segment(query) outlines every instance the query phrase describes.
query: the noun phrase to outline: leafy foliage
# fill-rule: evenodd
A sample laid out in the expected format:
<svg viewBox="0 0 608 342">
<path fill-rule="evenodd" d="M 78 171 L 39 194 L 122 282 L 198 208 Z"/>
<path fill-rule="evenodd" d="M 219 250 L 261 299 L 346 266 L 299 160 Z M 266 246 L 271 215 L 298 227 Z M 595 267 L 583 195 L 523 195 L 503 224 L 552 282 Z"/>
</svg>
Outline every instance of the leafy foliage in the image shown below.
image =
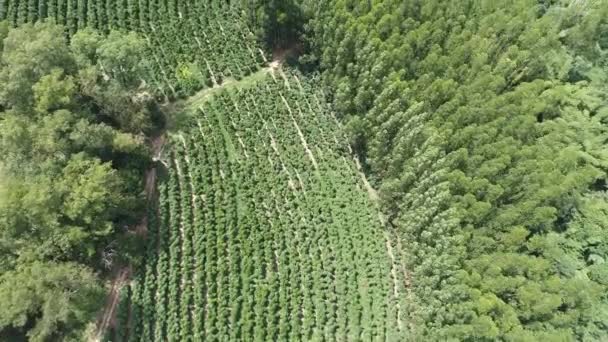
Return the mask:
<svg viewBox="0 0 608 342">
<path fill-rule="evenodd" d="M 27 334 L 29 341 L 46 341 L 60 338 L 64 340 L 80 341 L 84 336 L 80 335 L 82 322 L 86 322 L 98 310 L 98 302 L 103 300 L 103 291 L 96 276 L 88 268 L 72 263 L 64 263 L 42 262 L 37 261 L 30 264 L 22 265 L 15 270 L 4 273 L 0 278 L 0 294 L 3 299 L 3 309 L 0 313 L 0 326 L 4 327 L 9 326 L 22 328 L 26 326 L 31 326 Z"/>
<path fill-rule="evenodd" d="M 0 0 L 0 41 L 0 299 L 0 339 L 79 340 L 100 293 L 94 272 L 116 245 L 115 240 L 132 241 L 119 231 L 139 217 L 142 170 L 148 161 L 143 135 L 154 131 L 155 98 L 172 99 L 251 74 L 267 62 L 255 37 L 275 47 L 309 48 L 300 62 L 323 71 L 321 80 L 281 72 L 228 91 L 209 91 L 201 108 L 193 109 L 191 126 L 171 138 L 158 207 L 149 207 L 145 258 L 138 264 L 129 293 L 123 292 L 118 323 L 112 335 L 119 340 L 339 340 L 593 341 L 608 339 L 607 215 L 608 3 L 600 1 L 438 1 L 264 0 L 128 1 Z M 354 146 L 379 193 L 384 215 L 379 217 L 363 188 L 375 195 L 348 157 Z M 345 138 L 319 87 L 323 86 L 350 135 Z M 384 217 L 397 234 L 381 230 Z M 35 23 L 47 17 L 62 25 Z"/>
<path fill-rule="evenodd" d="M 132 101 L 136 86 L 127 80 L 137 79 L 138 69 L 123 67 L 128 61 L 114 59 L 112 65 L 104 54 L 112 47 L 113 55 L 120 56 L 120 47 L 115 47 L 116 42 L 132 44 L 125 47 L 130 58 L 141 59 L 143 44 L 136 45 L 138 39 L 135 35 L 123 36 L 114 32 L 112 44 L 90 31 L 79 33 L 71 46 L 67 43 L 63 28 L 50 23 L 38 23 L 7 30 L 0 62 L 0 104 L 0 150 L 1 154 L 0 203 L 0 243 L 3 252 L 0 258 L 0 289 L 3 309 L 0 315 L 0 334 L 13 337 L 27 335 L 31 341 L 65 340 L 81 340 L 85 325 L 94 317 L 103 293 L 94 270 L 108 265 L 117 238 L 124 234 L 120 228 L 139 219 L 142 205 L 139 196 L 143 169 L 146 165 L 147 153 L 141 134 L 149 126 L 148 107 L 152 104 Z M 101 61 L 120 70 L 105 78 Z M 109 103 L 111 91 L 121 94 L 119 103 Z M 134 113 L 145 113 L 136 123 Z M 138 174 L 133 183 L 132 174 Z"/>
<path fill-rule="evenodd" d="M 147 84 L 149 90 L 154 96 L 170 99 L 190 95 L 202 88 L 229 78 L 239 79 L 255 71 L 266 62 L 256 46 L 256 36 L 250 31 L 241 17 L 242 9 L 240 1 L 206 0 L 184 2 L 174 1 L 123 1 L 113 0 L 91 1 L 76 0 L 72 1 L 58 0 L 0 1 L 0 20 L 7 20 L 14 26 L 30 23 L 49 18 L 64 26 L 69 36 L 79 35 L 92 29 L 109 35 L 105 46 L 94 50 L 100 53 L 105 72 L 121 82 L 138 86 L 143 79 Z M 101 37 L 88 35 L 86 39 L 80 35 L 73 45 L 91 48 Z M 187 78 L 181 77 L 184 64 L 196 66 Z M 141 48 L 145 50 L 150 59 L 136 59 Z M 146 39 L 138 39 L 134 33 L 120 34 L 112 31 L 135 32 Z M 132 68 L 138 68 L 146 72 L 133 72 Z M 92 58 L 87 53 L 83 51 L 85 58 Z M 122 79 L 127 75 L 133 79 Z"/>
<path fill-rule="evenodd" d="M 387 234 L 383 231 L 375 207 L 364 190 L 360 176 L 343 140 L 342 130 L 314 85 L 317 79 L 306 79 L 301 75 L 287 75 L 284 80 L 277 73 L 274 79 L 270 75 L 215 93 L 199 107 L 189 108 L 190 120 L 184 132 L 175 132 L 162 158 L 168 167 L 167 178 L 160 182 L 158 208 L 151 208 L 145 263 L 141 265 L 133 287 L 132 307 L 135 319 L 128 339 L 163 340 L 319 340 L 396 339 L 406 328 L 404 274 L 387 255 Z M 401 254 L 395 242 L 395 259 Z M 395 266 L 394 281 L 389 275 Z"/>
<path fill-rule="evenodd" d="M 310 13 L 311 60 L 319 60 L 337 109 L 352 131 L 352 141 L 366 161 L 376 183 L 380 188 L 385 210 L 406 241 L 419 309 L 415 314 L 424 324 L 417 339 L 492 340 L 606 340 L 606 285 L 597 270 L 604 268 L 606 231 L 599 222 L 606 222 L 605 204 L 607 157 L 605 152 L 607 109 L 606 85 L 608 52 L 605 48 L 607 2 L 556 1 L 540 6 L 537 1 L 522 0 L 513 2 L 441 1 L 372 2 L 328 1 L 322 3 L 302 1 L 303 13 Z"/>
</svg>

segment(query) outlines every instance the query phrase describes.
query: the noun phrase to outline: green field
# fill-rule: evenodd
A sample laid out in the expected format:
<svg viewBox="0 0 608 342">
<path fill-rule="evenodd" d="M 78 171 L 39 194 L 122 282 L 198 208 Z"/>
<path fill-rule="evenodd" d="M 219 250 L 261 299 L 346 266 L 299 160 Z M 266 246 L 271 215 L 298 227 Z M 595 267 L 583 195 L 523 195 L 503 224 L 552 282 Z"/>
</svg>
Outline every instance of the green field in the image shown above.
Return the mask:
<svg viewBox="0 0 608 342">
<path fill-rule="evenodd" d="M 608 341 L 608 0 L 401 0 L 0 0 L 0 342 L 88 341 L 95 342 L 202 341 L 366 341 L 565 342 Z"/>
<path fill-rule="evenodd" d="M 264 58 L 256 43 L 256 39 L 243 20 L 241 8 L 233 2 L 216 0 L 179 1 L 143 0 L 35 0 L 31 1 L 13 0 L 1 0 L 0 5 L 0 21 L 5 19 L 16 26 L 47 18 L 65 27 L 70 36 L 80 30 L 88 28 L 107 33 L 113 30 L 136 31 L 145 38 L 150 59 L 146 61 L 148 73 L 146 79 L 151 89 L 155 90 L 157 94 L 170 98 L 190 95 L 200 88 L 220 83 L 228 77 L 239 79 L 255 71 L 264 64 Z"/>
<path fill-rule="evenodd" d="M 341 128 L 311 81 L 277 72 L 242 88 L 237 85 L 211 95 L 203 104 L 187 109 L 190 121 L 183 131 L 169 132 L 170 140 L 163 150 L 162 161 L 168 175 L 159 184 L 158 210 L 151 213 L 145 265 L 131 287 L 132 319 L 118 334 L 127 334 L 130 340 L 150 341 L 247 340 L 396 340 L 401 329 L 405 329 L 404 280 L 403 272 L 390 272 L 393 267 L 399 269 L 396 248 L 391 246 L 392 260 L 386 246 L 396 242 L 390 240 L 345 143 Z"/>
<path fill-rule="evenodd" d="M 120 291 L 116 319 L 103 316 L 101 326 L 110 325 L 105 341 L 322 340 L 396 340 L 408 329 L 405 269 L 398 240 L 385 228 L 374 190 L 368 185 L 340 124 L 318 86 L 319 75 L 306 76 L 278 65 L 261 69 L 269 63 L 242 17 L 243 11 L 237 4 L 221 1 L 36 1 L 24 2 L 8 0 L 0 3 L 0 16 L 16 26 L 48 17 L 65 27 L 69 36 L 86 27 L 108 33 L 113 30 L 133 30 L 144 36 L 149 54 L 143 79 L 160 100 L 195 95 L 165 107 L 169 130 L 157 139 L 165 140 L 154 171 L 159 177 L 149 202 L 144 262 L 133 266 L 130 283 Z"/>
</svg>

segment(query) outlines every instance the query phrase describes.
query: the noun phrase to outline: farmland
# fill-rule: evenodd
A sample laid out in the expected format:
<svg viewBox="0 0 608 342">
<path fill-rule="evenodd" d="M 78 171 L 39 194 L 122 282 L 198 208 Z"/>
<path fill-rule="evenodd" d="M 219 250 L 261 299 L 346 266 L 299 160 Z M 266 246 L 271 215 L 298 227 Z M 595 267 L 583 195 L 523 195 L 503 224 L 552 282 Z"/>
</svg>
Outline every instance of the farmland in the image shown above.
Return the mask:
<svg viewBox="0 0 608 342">
<path fill-rule="evenodd" d="M 227 78 L 239 79 L 255 71 L 264 64 L 263 56 L 257 45 L 255 37 L 241 18 L 241 11 L 237 6 L 225 1 L 167 1 L 153 0 L 149 1 L 103 0 L 41 0 L 37 1 L 4 0 L 0 2 L 0 20 L 8 20 L 11 24 L 16 26 L 48 18 L 65 27 L 68 34 L 73 35 L 79 30 L 88 28 L 107 33 L 113 30 L 136 31 L 145 38 L 151 58 L 146 61 L 147 74 L 145 78 L 157 95 L 167 98 L 174 98 L 190 95 L 200 88 L 218 84 Z"/>
<path fill-rule="evenodd" d="M 290 0 L 0 0 L 0 341 L 89 341 L 93 342 L 216 341 L 608 341 L 608 153 L 608 0 L 378 1 Z"/>
<path fill-rule="evenodd" d="M 159 184 L 159 206 L 150 211 L 145 263 L 131 286 L 132 319 L 127 330 L 115 332 L 136 341 L 241 340 L 394 340 L 405 326 L 405 280 L 400 263 L 397 242 L 385 231 L 346 144 L 341 128 L 311 81 L 276 72 L 243 88 L 235 86 L 215 94 L 200 106 L 189 108 L 191 121 L 183 132 L 172 132 L 162 156 L 167 175 Z"/>
<path fill-rule="evenodd" d="M 84 29 L 112 35 L 115 30 L 136 31 L 145 41 L 141 88 L 163 101 L 168 130 L 157 132 L 154 162 L 146 174 L 155 176 L 146 180 L 147 215 L 135 231 L 144 245 L 140 260 L 126 265 L 113 276 L 108 302 L 102 311 L 93 338 L 110 341 L 341 340 L 397 340 L 408 328 L 406 275 L 400 240 L 385 227 L 375 192 L 367 182 L 344 131 L 321 90 L 318 74 L 305 75 L 276 61 L 270 67 L 263 50 L 243 18 L 238 6 L 225 1 L 68 1 L 58 0 L 25 2 L 11 0 L 0 2 L 0 17 L 19 27 L 48 17 L 64 27 L 67 37 L 74 37 L 82 47 L 90 36 L 77 36 Z M 103 74 L 115 72 L 101 62 L 97 63 Z M 181 106 L 166 102 L 178 99 Z"/>
</svg>

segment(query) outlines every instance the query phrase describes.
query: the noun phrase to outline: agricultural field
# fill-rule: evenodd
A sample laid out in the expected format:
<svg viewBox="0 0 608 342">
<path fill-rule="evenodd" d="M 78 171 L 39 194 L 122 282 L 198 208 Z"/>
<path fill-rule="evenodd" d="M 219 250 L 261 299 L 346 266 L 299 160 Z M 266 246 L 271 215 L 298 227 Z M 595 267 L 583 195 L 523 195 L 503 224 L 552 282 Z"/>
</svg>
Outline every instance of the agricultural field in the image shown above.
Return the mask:
<svg viewBox="0 0 608 342">
<path fill-rule="evenodd" d="M 0 341 L 87 341 L 91 342 L 222 341 L 608 341 L 608 153 L 608 0 L 510 1 L 159 0 L 0 0 L 0 309 Z"/>
<path fill-rule="evenodd" d="M 113 30 L 135 31 L 145 37 L 151 59 L 146 67 L 149 72 L 145 80 L 158 96 L 171 99 L 190 95 L 201 88 L 216 85 L 228 78 L 239 79 L 256 71 L 265 64 L 263 53 L 257 46 L 256 39 L 241 17 L 243 12 L 236 4 L 219 0 L 178 1 L 142 0 L 77 0 L 0 0 L 0 20 L 7 20 L 14 26 L 20 25 L 48 18 L 65 27 L 69 36 L 84 28 L 90 28 L 107 33 Z"/>
<path fill-rule="evenodd" d="M 341 128 L 311 81 L 282 73 L 270 74 L 243 87 L 235 85 L 209 96 L 202 105 L 190 108 L 191 122 L 183 132 L 172 132 L 161 157 L 167 174 L 158 184 L 158 206 L 150 210 L 145 262 L 136 273 L 129 295 L 131 318 L 118 324 L 108 340 L 150 341 L 253 340 L 259 341 L 336 340 L 395 340 L 407 327 L 405 278 L 399 252 L 400 245 L 383 227 L 375 204 L 371 199 L 342 134 Z"/>
<path fill-rule="evenodd" d="M 118 266 L 112 275 L 108 300 L 99 315 L 92 340 L 123 341 L 217 341 L 399 340 L 408 329 L 408 283 L 400 239 L 385 227 L 374 189 L 369 185 L 348 143 L 348 139 L 318 84 L 321 76 L 305 76 L 295 69 L 283 68 L 278 60 L 270 64 L 259 42 L 241 16 L 245 14 L 234 1 L 94 1 L 46 0 L 34 1 L 0 0 L 0 17 L 15 27 L 49 18 L 63 27 L 67 38 L 88 28 L 103 33 L 135 31 L 145 39 L 147 54 L 141 88 L 154 92 L 169 123 L 168 130 L 150 138 L 155 154 L 154 177 L 145 179 L 148 202 L 146 220 L 133 231 L 144 243 L 143 262 Z"/>
</svg>

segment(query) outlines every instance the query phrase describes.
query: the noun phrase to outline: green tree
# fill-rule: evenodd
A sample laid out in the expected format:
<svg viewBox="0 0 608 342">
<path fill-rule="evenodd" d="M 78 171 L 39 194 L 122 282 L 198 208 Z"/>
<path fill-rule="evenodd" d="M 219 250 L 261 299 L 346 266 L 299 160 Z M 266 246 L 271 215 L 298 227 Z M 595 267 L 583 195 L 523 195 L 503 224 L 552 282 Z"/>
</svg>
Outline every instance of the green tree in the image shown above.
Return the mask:
<svg viewBox="0 0 608 342">
<path fill-rule="evenodd" d="M 72 107 L 76 90 L 76 85 L 71 76 L 64 77 L 62 69 L 53 69 L 50 74 L 42 77 L 40 79 L 33 87 L 35 102 L 35 108 L 38 113 L 44 114 L 62 108 L 68 109 L 68 108 Z"/>
<path fill-rule="evenodd" d="M 81 341 L 84 337 L 83 323 L 92 320 L 98 308 L 99 302 L 103 300 L 103 290 L 97 278 L 89 269 L 74 263 L 34 262 L 35 263 L 20 265 L 17 269 L 0 275 L 0 296 L 3 308 L 0 312 L 0 330 L 11 327 L 27 333 L 29 341 L 47 341 L 51 340 L 74 341 Z"/>
<path fill-rule="evenodd" d="M 22 111 L 32 107 L 34 100 L 32 85 L 39 81 L 42 77 L 51 73 L 53 69 L 63 69 L 68 75 L 75 70 L 75 62 L 69 50 L 62 28 L 53 24 L 40 22 L 33 25 L 27 24 L 16 30 L 10 30 L 3 44 L 2 65 L 0 72 L 0 103 L 7 108 L 14 108 Z"/>
<path fill-rule="evenodd" d="M 133 64 L 142 50 L 141 43 L 135 35 L 111 34 L 114 43 L 90 30 L 77 34 L 69 45 L 64 35 L 64 28 L 47 22 L 6 30 L 0 26 L 0 34 L 5 35 L 0 63 L 0 275 L 0 295 L 3 309 L 0 315 L 0 338 L 28 339 L 33 341 L 82 340 L 85 327 L 91 321 L 101 302 L 102 290 L 100 280 L 92 270 L 110 266 L 117 260 L 105 258 L 108 248 L 121 250 L 119 244 L 135 244 L 123 228 L 139 220 L 143 212 L 142 184 L 143 174 L 149 159 L 142 132 L 150 126 L 148 111 L 153 102 L 144 85 L 140 84 L 139 66 Z M 122 43 L 126 44 L 119 59 L 112 59 Z M 117 257 L 126 257 L 135 248 L 125 245 L 126 253 Z M 111 78 L 102 67 L 103 63 L 111 66 Z"/>
<path fill-rule="evenodd" d="M 146 43 L 141 37 L 134 33 L 122 33 L 118 31 L 112 31 L 107 38 L 103 40 L 97 49 L 97 61 L 101 67 L 101 69 L 105 76 L 118 81 L 120 85 L 126 89 L 131 90 L 139 86 L 142 82 L 142 76 L 144 73 L 142 58 L 144 54 Z"/>
<path fill-rule="evenodd" d="M 589 246 L 585 239 L 606 216 L 596 203 L 590 215 L 589 199 L 604 199 L 608 156 L 605 152 L 608 99 L 606 95 L 606 1 L 583 3 L 573 1 L 540 3 L 530 0 L 484 2 L 472 1 L 448 2 L 438 0 L 397 2 L 301 1 L 306 13 L 313 13 L 307 26 L 313 56 L 319 56 L 324 78 L 340 116 L 348 119 L 352 139 L 381 191 L 385 212 L 407 241 L 414 293 L 420 309 L 412 315 L 424 322 L 413 339 L 428 340 L 597 340 L 606 338 L 605 325 L 595 318 L 607 309 L 606 286 L 595 262 L 604 261 L 603 252 L 593 254 L 593 262 L 588 261 Z M 581 225 L 582 211 L 595 218 L 595 224 Z M 606 238 L 594 238 L 596 246 L 605 244 Z M 578 295 L 569 291 L 574 285 L 582 289 Z"/>
</svg>

